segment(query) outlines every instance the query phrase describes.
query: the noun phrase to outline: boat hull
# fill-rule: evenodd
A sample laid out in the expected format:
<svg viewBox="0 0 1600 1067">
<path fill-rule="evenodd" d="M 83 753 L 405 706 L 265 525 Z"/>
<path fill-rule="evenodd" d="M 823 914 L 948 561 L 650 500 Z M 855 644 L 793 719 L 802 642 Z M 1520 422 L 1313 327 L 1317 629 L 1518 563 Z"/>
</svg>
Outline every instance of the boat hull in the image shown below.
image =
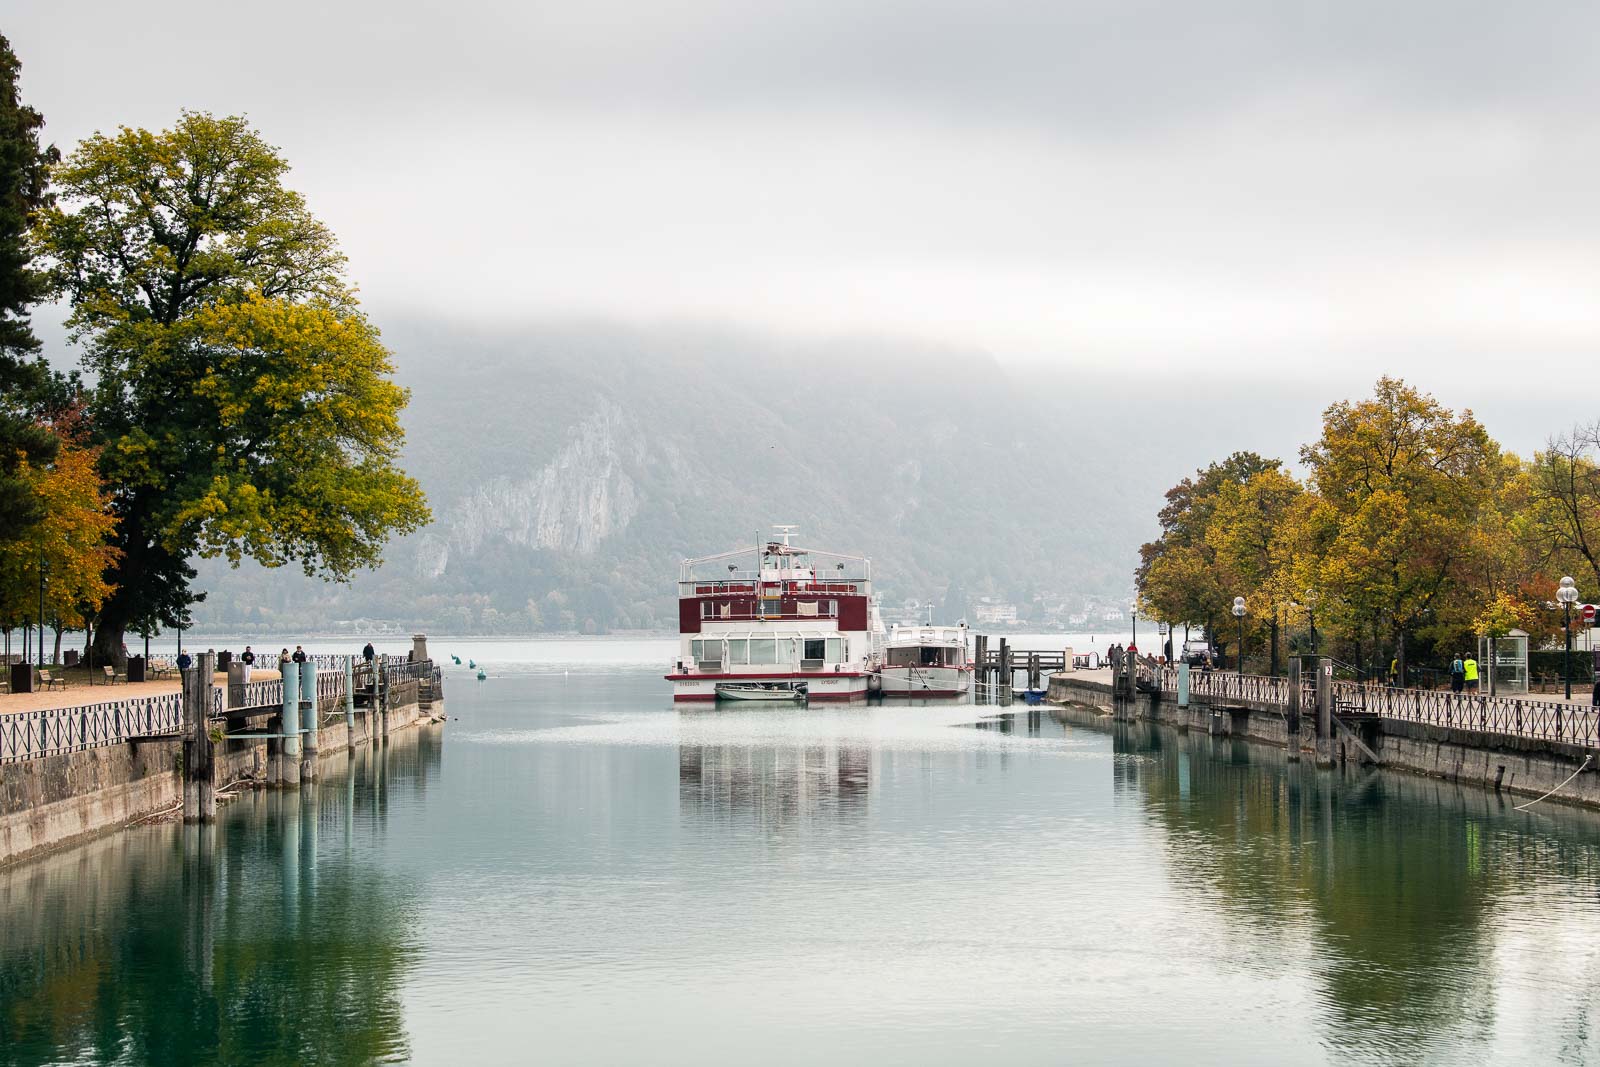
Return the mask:
<svg viewBox="0 0 1600 1067">
<path fill-rule="evenodd" d="M 833 701 L 865 700 L 868 693 L 868 675 L 864 673 L 808 673 L 785 674 L 719 675 L 669 674 L 664 677 L 673 684 L 674 703 L 714 702 L 718 699 L 718 684 L 805 684 L 807 692 L 807 701 L 811 703 Z"/>
<path fill-rule="evenodd" d="M 885 666 L 880 673 L 882 695 L 886 697 L 959 698 L 971 692 L 972 670 L 955 667 L 907 667 Z"/>
</svg>

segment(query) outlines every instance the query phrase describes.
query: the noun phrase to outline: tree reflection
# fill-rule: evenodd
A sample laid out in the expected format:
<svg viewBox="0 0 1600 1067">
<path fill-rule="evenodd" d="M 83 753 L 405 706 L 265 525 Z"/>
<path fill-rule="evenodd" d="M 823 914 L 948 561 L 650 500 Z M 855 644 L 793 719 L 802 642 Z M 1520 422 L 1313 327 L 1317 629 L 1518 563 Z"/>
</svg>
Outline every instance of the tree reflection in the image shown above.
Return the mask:
<svg viewBox="0 0 1600 1067">
<path fill-rule="evenodd" d="M 342 761 L 326 762 L 323 782 L 299 791 L 255 791 L 225 806 L 217 826 L 153 825 L 122 832 L 0 875 L 0 1065 L 49 1061 L 242 1064 L 363 1063 L 406 1058 L 408 1050 L 398 990 L 415 954 L 413 889 L 364 858 L 361 846 L 380 820 L 385 789 L 420 787 L 437 763 L 437 741 L 418 729 Z"/>
<path fill-rule="evenodd" d="M 1437 781 L 1369 770 L 1320 771 L 1311 763 L 1290 763 L 1283 752 L 1142 723 L 1116 723 L 1116 790 L 1138 799 L 1165 829 L 1173 879 L 1234 923 L 1277 938 L 1312 933 L 1316 976 L 1327 1013 L 1326 1044 L 1335 1050 L 1406 1059 L 1423 1055 L 1433 1038 L 1447 1031 L 1469 1038 L 1492 1030 L 1497 994 L 1492 947 L 1498 900 L 1542 879 L 1575 876 L 1592 884 L 1598 867 L 1592 844 L 1551 835 L 1536 824 L 1508 820 L 1504 801 L 1487 792 L 1462 789 Z"/>
</svg>

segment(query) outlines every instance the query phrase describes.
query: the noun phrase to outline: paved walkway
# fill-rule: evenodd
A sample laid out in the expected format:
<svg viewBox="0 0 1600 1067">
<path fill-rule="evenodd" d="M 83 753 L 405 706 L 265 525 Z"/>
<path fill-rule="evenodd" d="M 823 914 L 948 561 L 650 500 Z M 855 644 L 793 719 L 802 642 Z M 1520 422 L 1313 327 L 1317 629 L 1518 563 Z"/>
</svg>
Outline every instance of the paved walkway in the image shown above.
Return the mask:
<svg viewBox="0 0 1600 1067">
<path fill-rule="evenodd" d="M 181 687 L 176 675 L 163 679 L 139 683 L 97 684 L 92 686 L 77 678 L 70 687 L 32 693 L 0 694 L 0 714 L 75 707 L 179 692 Z M 259 669 L 252 671 L 251 681 L 277 681 L 281 677 L 278 671 Z M 214 674 L 214 684 L 224 688 L 228 685 L 226 671 Z"/>
</svg>

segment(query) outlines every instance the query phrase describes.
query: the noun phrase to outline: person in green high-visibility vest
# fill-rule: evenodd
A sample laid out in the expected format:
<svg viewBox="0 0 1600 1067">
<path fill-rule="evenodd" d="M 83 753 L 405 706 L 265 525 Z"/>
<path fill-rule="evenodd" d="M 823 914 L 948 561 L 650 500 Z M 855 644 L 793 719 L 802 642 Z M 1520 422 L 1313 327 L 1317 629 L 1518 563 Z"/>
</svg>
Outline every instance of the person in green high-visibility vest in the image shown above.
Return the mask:
<svg viewBox="0 0 1600 1067">
<path fill-rule="evenodd" d="M 1477 693 L 1479 686 L 1479 673 L 1478 664 L 1475 658 L 1469 654 L 1463 662 L 1464 680 L 1466 688 L 1469 693 Z"/>
</svg>

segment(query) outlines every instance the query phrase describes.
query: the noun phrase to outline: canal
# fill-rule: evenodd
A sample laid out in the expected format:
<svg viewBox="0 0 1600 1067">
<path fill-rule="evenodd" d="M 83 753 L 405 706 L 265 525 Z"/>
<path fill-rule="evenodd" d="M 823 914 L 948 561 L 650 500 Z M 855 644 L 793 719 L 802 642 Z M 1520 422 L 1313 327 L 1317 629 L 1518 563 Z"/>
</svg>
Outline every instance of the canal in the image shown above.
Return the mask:
<svg viewBox="0 0 1600 1067">
<path fill-rule="evenodd" d="M 1486 792 L 1374 771 L 1324 772 L 1270 750 L 1138 724 L 1103 724 L 1052 708 L 894 707 L 678 712 L 668 703 L 660 642 L 504 644 L 479 683 L 460 667 L 446 677 L 450 724 L 413 730 L 340 764 L 313 790 L 244 793 L 212 828 L 144 825 L 0 874 L 0 1064 L 593 1063 L 1568 1063 L 1600 1062 L 1600 817 L 1545 804 L 1524 813 Z"/>
</svg>

